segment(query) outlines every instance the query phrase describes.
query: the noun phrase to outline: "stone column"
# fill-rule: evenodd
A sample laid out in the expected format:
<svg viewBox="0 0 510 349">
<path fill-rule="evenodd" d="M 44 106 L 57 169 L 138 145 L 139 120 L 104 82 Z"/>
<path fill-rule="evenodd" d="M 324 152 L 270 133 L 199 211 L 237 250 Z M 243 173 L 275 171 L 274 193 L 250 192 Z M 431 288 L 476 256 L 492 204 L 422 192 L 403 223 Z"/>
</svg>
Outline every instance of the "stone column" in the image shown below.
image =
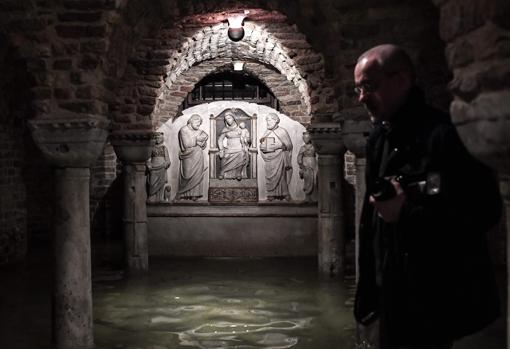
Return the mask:
<svg viewBox="0 0 510 349">
<path fill-rule="evenodd" d="M 54 234 L 55 262 L 53 311 L 54 315 L 54 338 L 58 348 L 91 347 L 93 343 L 92 325 L 91 259 L 90 242 L 89 196 L 90 168 L 56 168 L 55 173 L 55 198 L 56 202 Z"/>
<path fill-rule="evenodd" d="M 35 119 L 30 121 L 33 137 L 46 158 L 55 166 L 55 192 L 54 247 L 55 260 L 54 267 L 53 318 L 53 338 L 56 349 L 89 349 L 93 347 L 90 235 L 89 194 L 90 167 L 102 152 L 108 133 L 107 129 L 109 124 L 105 117 L 91 116 L 86 118 Z"/>
<path fill-rule="evenodd" d="M 346 120 L 343 126 L 342 135 L 346 148 L 354 154 L 356 158 L 355 162 L 356 170 L 355 197 L 355 242 L 356 274 L 356 282 L 358 279 L 359 273 L 358 268 L 359 244 L 359 229 L 362 206 L 366 190 L 365 175 L 366 161 L 365 157 L 366 157 L 365 151 L 366 139 L 369 134 L 371 127 L 368 117 L 362 114 L 362 121 L 350 120 Z"/>
<path fill-rule="evenodd" d="M 359 255 L 359 230 L 362 207 L 366 189 L 365 173 L 366 163 L 366 152 L 365 154 L 366 139 L 370 132 L 371 128 L 370 122 L 365 110 L 360 110 L 357 117 L 352 115 L 350 116 L 354 119 L 346 120 L 343 125 L 343 137 L 346 148 L 354 154 L 356 158 L 355 162 L 356 170 L 355 197 L 355 217 L 356 221 L 355 244 L 356 274 L 356 284 L 359 277 L 358 259 Z M 378 322 L 367 327 L 357 324 L 357 346 L 360 348 L 370 348 L 375 347 L 378 342 Z"/>
<path fill-rule="evenodd" d="M 125 261 L 126 269 L 129 273 L 148 272 L 148 245 L 147 212 L 146 203 L 147 199 L 146 184 L 146 162 L 150 156 L 154 143 L 154 133 L 151 131 L 127 131 L 125 132 L 117 132 L 111 135 L 110 139 L 113 146 L 118 157 L 122 163 L 122 169 L 124 185 L 123 209 L 123 225 L 125 248 Z"/>
<path fill-rule="evenodd" d="M 358 263 L 357 265 L 359 254 L 359 230 L 360 224 L 361 214 L 364 198 L 366 191 L 365 171 L 366 165 L 366 159 L 361 157 L 356 157 L 355 163 L 356 173 L 355 196 L 355 247 L 356 269 L 356 282 L 359 276 Z"/>
<path fill-rule="evenodd" d="M 332 122 L 326 123 L 320 122 L 311 125 L 308 130 L 312 141 L 318 155 L 318 170 L 319 194 L 318 253 L 319 271 L 322 277 L 337 278 L 342 278 L 344 274 L 345 246 L 344 236 L 345 232 L 345 226 L 342 199 L 343 167 L 345 148 L 341 136 L 340 124 Z"/>
</svg>

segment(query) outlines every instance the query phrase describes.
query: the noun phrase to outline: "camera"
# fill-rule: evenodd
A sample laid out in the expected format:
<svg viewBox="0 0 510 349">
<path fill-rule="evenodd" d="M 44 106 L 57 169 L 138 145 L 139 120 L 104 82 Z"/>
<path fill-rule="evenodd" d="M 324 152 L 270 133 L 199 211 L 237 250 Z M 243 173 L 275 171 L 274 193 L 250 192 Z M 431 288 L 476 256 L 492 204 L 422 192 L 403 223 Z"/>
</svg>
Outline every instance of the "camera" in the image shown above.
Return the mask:
<svg viewBox="0 0 510 349">
<path fill-rule="evenodd" d="M 391 181 L 392 177 L 378 177 L 374 182 L 372 186 L 370 191 L 372 195 L 376 201 L 385 201 L 392 198 L 396 195 L 396 191 Z M 398 176 L 394 179 L 400 182 L 401 176 Z"/>
<path fill-rule="evenodd" d="M 437 171 L 419 175 L 401 175 L 386 177 L 380 177 L 375 180 L 370 189 L 370 192 L 376 201 L 384 201 L 392 198 L 396 195 L 396 191 L 391 181 L 393 179 L 400 183 L 406 195 L 438 195 L 441 191 L 441 176 Z"/>
</svg>

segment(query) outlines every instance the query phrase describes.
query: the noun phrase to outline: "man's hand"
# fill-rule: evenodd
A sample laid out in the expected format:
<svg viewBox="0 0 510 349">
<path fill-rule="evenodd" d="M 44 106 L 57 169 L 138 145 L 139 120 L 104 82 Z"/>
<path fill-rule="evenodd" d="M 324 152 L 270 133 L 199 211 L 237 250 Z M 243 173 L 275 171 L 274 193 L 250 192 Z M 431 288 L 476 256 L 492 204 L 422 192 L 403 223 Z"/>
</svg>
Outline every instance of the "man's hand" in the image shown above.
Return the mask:
<svg viewBox="0 0 510 349">
<path fill-rule="evenodd" d="M 399 218 L 400 212 L 403 205 L 406 199 L 406 196 L 399 182 L 392 178 L 391 182 L 394 187 L 396 192 L 395 196 L 387 200 L 383 201 L 378 201 L 372 196 L 369 197 L 369 203 L 374 206 L 379 215 L 385 222 L 389 223 L 396 222 Z"/>
</svg>

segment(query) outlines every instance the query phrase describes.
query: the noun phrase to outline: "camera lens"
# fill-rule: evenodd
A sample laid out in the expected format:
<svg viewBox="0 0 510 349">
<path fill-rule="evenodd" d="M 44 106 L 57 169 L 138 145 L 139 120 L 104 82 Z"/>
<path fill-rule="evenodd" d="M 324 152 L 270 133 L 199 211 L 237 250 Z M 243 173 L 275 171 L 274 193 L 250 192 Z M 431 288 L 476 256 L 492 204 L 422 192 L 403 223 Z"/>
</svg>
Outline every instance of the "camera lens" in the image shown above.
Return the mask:
<svg viewBox="0 0 510 349">
<path fill-rule="evenodd" d="M 374 183 L 372 187 L 371 194 L 377 202 L 378 201 L 384 201 L 389 199 L 395 196 L 396 192 L 394 187 L 390 180 L 383 178 L 378 178 Z"/>
</svg>

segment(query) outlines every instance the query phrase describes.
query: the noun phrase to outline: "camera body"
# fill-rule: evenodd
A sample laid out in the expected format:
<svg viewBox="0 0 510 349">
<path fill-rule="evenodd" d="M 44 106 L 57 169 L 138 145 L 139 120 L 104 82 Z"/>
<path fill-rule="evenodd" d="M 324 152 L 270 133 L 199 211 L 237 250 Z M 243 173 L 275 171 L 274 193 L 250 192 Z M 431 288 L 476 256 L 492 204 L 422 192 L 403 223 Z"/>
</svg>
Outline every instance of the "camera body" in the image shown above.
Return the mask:
<svg viewBox="0 0 510 349">
<path fill-rule="evenodd" d="M 384 201 L 388 200 L 392 198 L 396 195 L 396 191 L 391 181 L 392 177 L 378 177 L 374 182 L 372 186 L 370 191 L 373 198 L 377 201 Z M 395 180 L 399 181 L 400 176 L 396 176 Z"/>
<path fill-rule="evenodd" d="M 408 195 L 438 195 L 441 191 L 441 175 L 437 172 L 430 172 L 419 175 L 399 175 L 387 177 L 380 177 L 375 180 L 370 189 L 371 196 L 377 201 L 385 201 L 392 198 L 396 195 L 396 191 L 391 181 L 393 179 L 399 182 L 404 191 Z"/>
</svg>

